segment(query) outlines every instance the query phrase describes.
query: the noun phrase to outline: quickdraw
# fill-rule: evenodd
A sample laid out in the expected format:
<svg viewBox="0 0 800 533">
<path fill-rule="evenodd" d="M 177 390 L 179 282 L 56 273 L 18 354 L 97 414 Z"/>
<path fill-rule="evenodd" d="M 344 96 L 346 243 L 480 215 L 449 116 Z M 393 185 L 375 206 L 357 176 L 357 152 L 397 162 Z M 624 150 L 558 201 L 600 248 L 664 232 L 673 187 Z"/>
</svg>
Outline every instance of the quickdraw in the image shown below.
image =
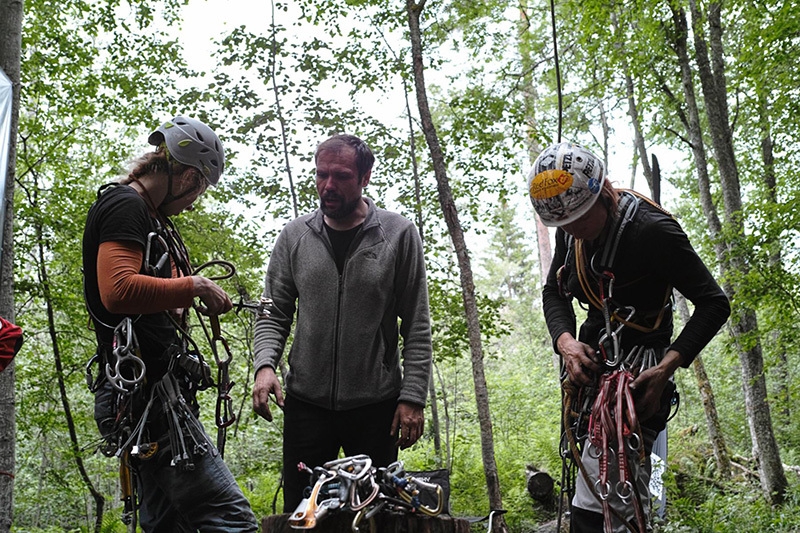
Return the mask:
<svg viewBox="0 0 800 533">
<path fill-rule="evenodd" d="M 397 461 L 385 467 L 375 469 L 368 455 L 357 455 L 328 462 L 312 469 L 300 462 L 297 468 L 312 475 L 313 486 L 308 489 L 308 493 L 289 518 L 288 523 L 294 529 L 314 529 L 326 515 L 334 511 L 349 510 L 356 513 L 350 528 L 354 532 L 358 532 L 363 521 L 371 521 L 380 511 L 420 513 L 430 516 L 438 516 L 444 508 L 444 497 L 441 485 L 426 482 L 406 473 L 402 462 Z M 436 501 L 435 507 L 422 504 L 421 496 L 423 492 Z"/>
<path fill-rule="evenodd" d="M 646 532 L 644 511 L 638 492 L 633 484 L 628 454 L 629 451 L 636 454 L 640 465 L 645 459 L 641 431 L 636 414 L 632 396 L 629 386 L 634 378 L 632 373 L 622 368 L 601 375 L 599 390 L 593 406 L 589 423 L 590 455 L 599 460 L 599 476 L 594 485 L 595 492 L 603 506 L 606 533 L 613 532 L 612 515 L 609 499 L 612 489 L 617 497 L 625 504 L 632 502 L 639 532 Z M 613 487 L 609 474 L 612 448 L 616 450 L 617 470 L 620 478 Z"/>
<path fill-rule="evenodd" d="M 227 339 L 223 336 L 218 316 L 213 315 L 208 318 L 210 325 L 210 334 L 200 311 L 195 307 L 196 314 L 211 348 L 217 368 L 217 396 L 215 408 L 215 421 L 217 428 L 217 449 L 223 458 L 227 435 L 227 428 L 234 424 L 236 420 L 236 416 L 233 406 L 233 400 L 230 393 L 235 383 L 230 380 L 229 368 L 233 358 Z M 245 302 L 242 298 L 236 306 L 236 310 L 247 309 L 253 311 L 258 318 L 266 318 L 270 316 L 271 299 L 263 297 L 256 303 Z M 221 275 L 207 277 L 215 281 L 227 279 L 235 275 L 236 269 L 231 262 L 217 260 L 202 264 L 192 272 L 194 276 L 209 266 L 221 266 L 227 271 Z"/>
<path fill-rule="evenodd" d="M 223 457 L 226 439 L 226 429 L 236 421 L 236 415 L 233 409 L 232 399 L 230 392 L 235 383 L 229 379 L 229 366 L 232 360 L 232 355 L 227 340 L 222 335 L 218 316 L 212 316 L 210 319 L 212 335 L 211 340 L 211 348 L 214 355 L 217 368 L 217 390 L 218 390 L 215 409 L 215 421 L 218 429 L 217 448 Z M 224 357 L 220 355 L 219 344 L 224 348 Z"/>
</svg>

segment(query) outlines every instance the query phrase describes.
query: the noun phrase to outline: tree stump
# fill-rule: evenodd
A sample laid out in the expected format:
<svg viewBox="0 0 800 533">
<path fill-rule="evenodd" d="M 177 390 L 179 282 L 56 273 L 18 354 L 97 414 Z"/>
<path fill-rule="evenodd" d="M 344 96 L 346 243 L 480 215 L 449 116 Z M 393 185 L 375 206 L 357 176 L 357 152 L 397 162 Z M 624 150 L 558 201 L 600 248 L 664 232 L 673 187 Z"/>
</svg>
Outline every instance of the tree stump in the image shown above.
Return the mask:
<svg viewBox="0 0 800 533">
<path fill-rule="evenodd" d="M 529 495 L 536 501 L 546 505 L 551 504 L 554 498 L 554 480 L 550 475 L 537 469 L 531 465 L 527 465 L 526 472 L 527 482 L 526 484 Z"/>
<path fill-rule="evenodd" d="M 466 520 L 443 515 L 432 517 L 406 513 L 402 514 L 381 512 L 373 516 L 372 523 L 362 522 L 359 526 L 361 533 L 470 533 L 470 523 Z M 331 513 L 323 518 L 312 531 L 327 533 L 352 533 L 352 522 L 355 515 L 352 511 L 343 510 Z M 296 533 L 301 530 L 291 528 L 288 523 L 289 514 L 267 516 L 262 520 L 262 533 Z"/>
</svg>

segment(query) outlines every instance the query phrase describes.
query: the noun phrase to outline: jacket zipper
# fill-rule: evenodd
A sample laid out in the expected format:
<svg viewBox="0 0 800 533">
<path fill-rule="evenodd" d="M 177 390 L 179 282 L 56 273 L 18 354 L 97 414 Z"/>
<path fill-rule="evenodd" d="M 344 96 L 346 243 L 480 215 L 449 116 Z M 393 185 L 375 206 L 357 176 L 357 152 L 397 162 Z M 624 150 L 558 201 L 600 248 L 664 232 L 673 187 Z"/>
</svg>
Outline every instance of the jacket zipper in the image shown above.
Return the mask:
<svg viewBox="0 0 800 533">
<path fill-rule="evenodd" d="M 337 308 L 335 324 L 335 341 L 333 362 L 334 366 L 333 371 L 331 405 L 333 410 L 338 404 L 339 376 L 339 370 L 338 366 L 341 331 L 341 320 L 345 280 L 347 265 L 354 254 L 358 249 L 360 243 L 363 239 L 364 227 L 362 226 L 351 242 L 343 264 L 342 272 L 338 277 L 337 304 Z M 335 259 L 332 248 L 331 251 L 331 256 Z"/>
</svg>

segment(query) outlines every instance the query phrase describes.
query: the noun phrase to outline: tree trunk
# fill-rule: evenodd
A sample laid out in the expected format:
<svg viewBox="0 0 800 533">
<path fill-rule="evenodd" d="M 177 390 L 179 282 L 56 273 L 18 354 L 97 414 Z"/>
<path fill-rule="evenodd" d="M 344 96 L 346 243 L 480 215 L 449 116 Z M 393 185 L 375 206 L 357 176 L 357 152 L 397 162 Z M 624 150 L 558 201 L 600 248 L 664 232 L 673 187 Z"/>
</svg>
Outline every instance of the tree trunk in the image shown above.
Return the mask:
<svg viewBox="0 0 800 533">
<path fill-rule="evenodd" d="M 16 149 L 20 94 L 20 77 L 21 33 L 23 10 L 23 2 L 19 0 L 0 0 L 0 66 L 11 82 L 13 91 L 11 121 L 9 138 L 8 163 L 5 180 L 5 195 L 0 200 L 4 202 L 5 210 L 2 222 L 2 247 L 0 259 L 0 315 L 12 322 L 15 320 L 14 297 L 13 254 L 13 207 Z M 13 521 L 13 495 L 15 464 L 15 371 L 13 361 L 0 375 L 0 533 L 9 532 Z"/>
<path fill-rule="evenodd" d="M 767 95 L 770 93 L 768 88 L 759 87 L 757 91 L 758 99 L 759 123 L 762 132 L 761 145 L 761 154 L 763 166 L 763 183 L 767 202 L 774 206 L 778 204 L 774 154 L 774 145 L 771 133 L 771 123 L 769 115 Z M 789 363 L 786 351 L 780 343 L 782 332 L 780 328 L 772 328 L 767 334 L 768 338 L 768 345 L 776 347 L 778 351 L 776 355 L 777 361 L 770 376 L 775 383 L 779 420 L 779 431 L 788 431 L 791 418 L 790 381 Z M 780 243 L 777 239 L 767 244 L 770 249 L 769 264 L 770 268 L 781 268 L 782 262 L 782 255 Z"/>
<path fill-rule="evenodd" d="M 531 57 L 530 47 L 524 45 L 521 38 L 518 47 L 521 58 L 523 77 L 522 91 L 525 105 L 525 114 L 527 145 L 527 151 L 531 166 L 543 149 L 536 139 L 536 128 L 537 122 L 535 110 L 538 97 L 533 79 L 534 66 Z M 540 268 L 540 285 L 543 286 L 550 269 L 552 258 L 549 228 L 543 224 L 537 213 L 533 210 L 536 228 L 538 256 Z M 520 11 L 519 35 L 522 36 L 524 32 L 530 31 L 530 17 L 523 6 Z M 558 371 L 558 365 L 556 361 L 556 370 Z"/>
<path fill-rule="evenodd" d="M 36 228 L 39 256 L 39 280 L 45 301 L 51 343 L 53 350 L 54 360 L 61 401 L 68 429 L 73 456 L 80 475 L 94 501 L 95 533 L 101 533 L 105 503 L 105 498 L 94 486 L 85 467 L 74 421 L 72 414 L 66 387 L 65 376 L 58 339 L 55 318 L 55 311 L 50 289 L 50 282 L 45 259 L 46 253 L 41 224 L 37 221 Z"/>
<path fill-rule="evenodd" d="M 708 3 L 707 18 L 709 30 L 711 54 L 709 59 L 705 32 L 702 24 L 705 18 L 696 0 L 690 0 L 696 59 L 714 151 L 719 169 L 726 219 L 731 229 L 729 235 L 744 235 L 739 177 L 734 153 L 726 99 L 726 85 L 722 44 L 722 30 L 720 18 L 721 5 L 716 2 Z M 779 504 L 784 500 L 787 484 L 772 426 L 763 367 L 763 359 L 755 311 L 736 301 L 735 296 L 739 281 L 727 282 L 725 287 L 735 304 L 731 317 L 731 330 L 738 349 L 749 425 L 752 441 L 754 457 L 757 461 L 764 496 L 771 504 Z M 744 253 L 737 252 L 737 242 L 729 242 L 732 253 L 721 263 L 728 273 L 745 277 L 749 269 Z M 746 343 L 738 344 L 741 339 L 757 339 Z"/>
<path fill-rule="evenodd" d="M 716 407 L 715 399 L 712 387 L 707 375 L 702 357 L 698 355 L 692 363 L 692 367 L 703 405 L 706 419 L 708 432 L 720 478 L 728 480 L 731 476 L 731 462 L 724 436 L 722 432 Z M 683 324 L 687 323 L 690 317 L 688 306 L 684 297 L 675 291 L 675 298 L 680 316 Z"/>
<path fill-rule="evenodd" d="M 532 498 L 538 502 L 551 506 L 555 499 L 555 483 L 552 477 L 545 472 L 539 470 L 531 465 L 526 466 L 526 487 L 529 494 Z"/>
<path fill-rule="evenodd" d="M 416 146 L 412 116 L 408 95 L 408 90 L 405 79 L 403 79 L 404 96 L 409 125 L 409 147 L 412 166 L 414 189 L 415 211 L 418 230 L 422 241 L 425 242 L 425 226 L 422 205 L 421 185 L 419 175 L 416 152 Z M 431 424 L 434 440 L 435 463 L 438 469 L 442 466 L 443 462 L 441 439 L 441 432 L 438 411 L 438 402 L 435 381 L 432 372 L 429 382 L 429 392 L 431 415 Z"/>
<path fill-rule="evenodd" d="M 675 40 L 673 44 L 680 68 L 680 75 L 685 101 L 686 114 L 680 113 L 688 134 L 688 140 L 693 156 L 697 173 L 698 189 L 701 206 L 705 215 L 710 235 L 714 243 L 716 255 L 721 265 L 725 257 L 724 248 L 719 237 L 721 233 L 721 224 L 711 195 L 710 180 L 708 172 L 708 162 L 700 122 L 700 115 L 696 97 L 692 66 L 690 60 L 687 43 L 689 31 L 685 13 L 682 9 L 673 9 L 673 22 L 675 26 Z M 671 96 L 665 86 L 664 91 L 672 101 L 676 101 Z"/>
<path fill-rule="evenodd" d="M 625 77 L 625 84 L 628 107 L 628 111 L 634 131 L 634 148 L 642 165 L 643 173 L 651 193 L 651 198 L 658 202 L 654 197 L 655 187 L 653 173 L 649 161 L 643 132 L 641 125 L 640 116 L 635 96 L 635 87 L 628 63 L 625 53 L 621 53 L 620 58 Z M 616 14 L 612 12 L 611 21 L 616 34 L 623 35 L 619 27 L 619 23 Z M 625 47 L 624 37 L 616 39 L 618 45 L 623 52 Z M 634 183 L 632 179 L 630 187 L 633 188 Z"/>
<path fill-rule="evenodd" d="M 414 78 L 419 111 L 423 129 L 430 152 L 437 182 L 439 202 L 457 255 L 471 352 L 473 377 L 480 428 L 482 457 L 489 498 L 489 504 L 492 509 L 502 509 L 502 501 L 499 480 L 494 454 L 493 434 L 486 382 L 485 378 L 479 317 L 475 294 L 473 275 L 468 252 L 449 182 L 444 158 L 428 105 L 424 74 L 420 26 L 419 21 L 426 0 L 416 3 L 412 0 L 408 0 L 406 5 L 412 50 Z M 494 523 L 494 531 L 502 532 L 508 531 L 502 516 Z"/>
</svg>

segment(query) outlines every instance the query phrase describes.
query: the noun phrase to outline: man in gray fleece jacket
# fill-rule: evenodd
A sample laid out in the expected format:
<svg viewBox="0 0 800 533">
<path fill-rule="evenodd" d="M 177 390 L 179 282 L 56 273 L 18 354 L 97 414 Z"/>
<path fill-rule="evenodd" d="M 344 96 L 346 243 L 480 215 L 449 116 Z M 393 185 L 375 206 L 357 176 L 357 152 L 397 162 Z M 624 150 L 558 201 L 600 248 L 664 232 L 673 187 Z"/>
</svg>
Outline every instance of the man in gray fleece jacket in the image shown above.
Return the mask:
<svg viewBox="0 0 800 533">
<path fill-rule="evenodd" d="M 296 467 L 301 461 L 312 468 L 337 458 L 340 448 L 347 455 L 368 454 L 376 466 L 386 466 L 397 459 L 398 449 L 412 446 L 422 434 L 432 352 L 428 297 L 422 241 L 413 223 L 398 214 L 383 210 L 362 194 L 370 179 L 374 156 L 365 142 L 351 135 L 336 135 L 320 144 L 315 154 L 317 190 L 320 198 L 320 208 L 287 224 L 277 239 L 269 262 L 264 295 L 273 301 L 271 317 L 257 320 L 255 335 L 255 382 L 253 394 L 254 411 L 267 420 L 273 420 L 268 404 L 270 394 L 284 411 L 284 512 L 292 512 L 301 502 L 310 476 Z M 285 378 L 286 398 L 275 372 L 297 315 Z M 403 339 L 402 359 L 398 345 L 400 334 Z"/>
</svg>

